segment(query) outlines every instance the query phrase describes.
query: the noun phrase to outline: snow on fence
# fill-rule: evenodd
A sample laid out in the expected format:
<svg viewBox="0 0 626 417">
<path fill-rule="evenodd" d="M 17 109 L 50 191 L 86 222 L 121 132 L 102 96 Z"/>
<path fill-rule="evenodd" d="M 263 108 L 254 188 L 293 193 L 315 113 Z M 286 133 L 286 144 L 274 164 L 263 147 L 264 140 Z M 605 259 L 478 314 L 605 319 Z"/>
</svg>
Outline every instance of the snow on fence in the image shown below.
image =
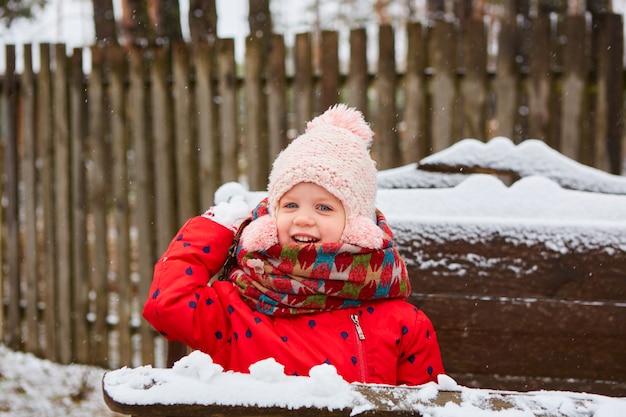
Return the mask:
<svg viewBox="0 0 626 417">
<path fill-rule="evenodd" d="M 0 250 L 2 305 L 0 312 L 0 333 L 6 345 L 64 363 L 75 362 L 109 366 L 164 362 L 154 332 L 138 315 L 152 275 L 152 266 L 182 222 L 211 205 L 214 189 L 224 181 L 243 179 L 254 189 L 263 189 L 271 161 L 288 140 L 303 129 L 305 120 L 339 100 L 363 109 L 377 134 L 374 155 L 383 169 L 418 161 L 429 153 L 449 147 L 457 138 L 470 137 L 485 140 L 500 133 L 516 139 L 539 138 L 575 159 L 614 173 L 621 169 L 622 139 L 622 71 L 622 28 L 620 15 L 597 16 L 592 25 L 574 15 L 550 25 L 540 17 L 527 27 L 502 26 L 496 67 L 487 69 L 485 27 L 474 22 L 461 29 L 446 21 L 427 27 L 415 22 L 407 27 L 406 68 L 400 72 L 395 63 L 395 35 L 390 27 L 381 27 L 377 39 L 369 40 L 364 29 L 352 30 L 348 73 L 340 70 L 338 32 L 323 32 L 317 45 L 311 33 L 296 36 L 292 53 L 287 53 L 284 39 L 277 35 L 266 59 L 255 39 L 247 42 L 245 66 L 237 69 L 232 39 L 192 45 L 176 44 L 150 49 L 93 46 L 90 50 L 74 49 L 68 58 L 65 45 L 23 45 L 23 71 L 16 72 L 16 46 L 6 45 L 6 71 L 0 80 L 2 141 L 2 227 Z M 380 54 L 376 71 L 368 71 L 367 42 L 378 42 Z M 532 43 L 509 42 L 530 37 Z"/>
</svg>

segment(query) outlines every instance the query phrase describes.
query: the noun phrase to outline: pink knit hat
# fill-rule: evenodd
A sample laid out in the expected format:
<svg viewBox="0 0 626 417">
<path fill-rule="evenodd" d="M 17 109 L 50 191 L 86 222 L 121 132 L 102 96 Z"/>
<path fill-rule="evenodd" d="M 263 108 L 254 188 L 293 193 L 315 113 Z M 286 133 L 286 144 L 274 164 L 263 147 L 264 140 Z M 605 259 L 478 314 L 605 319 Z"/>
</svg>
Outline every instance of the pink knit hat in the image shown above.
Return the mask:
<svg viewBox="0 0 626 417">
<path fill-rule="evenodd" d="M 308 123 L 304 134 L 295 139 L 289 146 L 280 153 L 274 162 L 268 185 L 268 202 L 270 215 L 260 217 L 248 225 L 243 231 L 242 240 L 244 247 L 249 250 L 266 249 L 278 243 L 276 222 L 275 218 L 280 198 L 295 185 L 304 182 L 314 183 L 324 188 L 341 201 L 346 213 L 346 225 L 340 241 L 362 247 L 376 249 L 382 248 L 384 233 L 375 223 L 375 202 L 377 189 L 376 176 L 376 163 L 370 158 L 369 149 L 372 144 L 374 134 L 360 111 L 339 103 Z"/>
</svg>

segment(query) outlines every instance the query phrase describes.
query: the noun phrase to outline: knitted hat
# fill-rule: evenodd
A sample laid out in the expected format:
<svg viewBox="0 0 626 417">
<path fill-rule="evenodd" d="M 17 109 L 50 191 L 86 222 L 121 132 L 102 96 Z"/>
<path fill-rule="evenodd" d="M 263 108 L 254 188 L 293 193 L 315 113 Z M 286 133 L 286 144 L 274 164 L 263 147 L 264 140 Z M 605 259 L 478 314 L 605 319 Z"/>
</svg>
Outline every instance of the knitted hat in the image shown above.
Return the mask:
<svg viewBox="0 0 626 417">
<path fill-rule="evenodd" d="M 269 216 L 261 216 L 243 230 L 242 241 L 247 250 L 266 249 L 278 243 L 276 221 L 276 215 L 281 197 L 294 186 L 303 182 L 313 183 L 322 187 L 339 199 L 343 205 L 346 215 L 346 223 L 341 242 L 378 250 L 382 245 L 384 233 L 375 223 L 375 202 L 377 189 L 376 176 L 376 163 L 370 158 L 369 149 L 373 141 L 373 132 L 358 110 L 340 104 L 334 106 L 308 123 L 304 134 L 295 139 L 289 146 L 280 153 L 274 162 L 269 178 L 268 193 Z"/>
</svg>

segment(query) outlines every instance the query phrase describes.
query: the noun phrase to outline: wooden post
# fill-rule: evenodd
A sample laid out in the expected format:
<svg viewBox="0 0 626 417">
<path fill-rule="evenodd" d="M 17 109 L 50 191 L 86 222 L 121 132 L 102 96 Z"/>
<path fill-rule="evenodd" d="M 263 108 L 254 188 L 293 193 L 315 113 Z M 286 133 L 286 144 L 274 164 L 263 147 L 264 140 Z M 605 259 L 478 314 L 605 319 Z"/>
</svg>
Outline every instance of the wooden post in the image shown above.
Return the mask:
<svg viewBox="0 0 626 417">
<path fill-rule="evenodd" d="M 71 68 L 70 98 L 71 132 L 71 165 L 66 168 L 71 170 L 71 204 L 72 220 L 71 245 L 73 262 L 72 269 L 72 292 L 73 296 L 72 329 L 72 338 L 74 353 L 74 360 L 80 363 L 89 363 L 90 352 L 88 331 L 89 297 L 89 273 L 87 244 L 88 246 L 87 227 L 86 221 L 87 213 L 86 205 L 87 201 L 85 175 L 85 143 L 88 115 L 84 104 L 86 97 L 83 69 L 83 48 L 75 48 L 72 53 Z"/>
<path fill-rule="evenodd" d="M 358 29 L 354 29 L 350 31 L 350 62 L 349 71 L 347 77 L 347 84 L 348 94 L 347 101 L 349 105 L 356 108 L 362 112 L 367 120 L 369 120 L 368 113 L 368 99 L 369 77 L 367 57 L 367 31 L 363 28 Z"/>
<path fill-rule="evenodd" d="M 21 173 L 24 186 L 22 194 L 24 217 L 23 221 L 24 235 L 24 261 L 23 278 L 25 282 L 25 299 L 26 303 L 25 320 L 26 333 L 23 337 L 26 351 L 39 355 L 39 321 L 38 306 L 40 293 L 39 286 L 39 267 L 41 262 L 38 244 L 37 219 L 37 204 L 38 200 L 37 185 L 37 134 L 36 130 L 37 122 L 37 116 L 35 86 L 35 75 L 33 70 L 32 53 L 32 45 L 28 44 L 24 46 L 24 64 L 20 90 L 21 104 L 21 127 L 23 142 L 23 149 L 21 167 Z"/>
<path fill-rule="evenodd" d="M 460 105 L 458 133 L 454 136 L 454 140 L 462 138 L 473 138 L 484 141 L 489 139 L 486 134 L 487 106 L 487 32 L 483 20 L 467 19 L 462 27 L 463 33 L 461 40 L 463 76 L 460 82 Z"/>
<path fill-rule="evenodd" d="M 401 144 L 403 164 L 415 163 L 428 154 L 428 132 L 426 100 L 426 82 L 425 78 L 426 56 L 425 28 L 419 23 L 409 23 L 407 30 L 407 67 L 404 81 L 405 85 L 406 102 L 404 114 L 405 128 L 405 136 Z"/>
<path fill-rule="evenodd" d="M 401 161 L 399 141 L 397 131 L 398 113 L 396 107 L 396 73 L 394 39 L 393 28 L 389 25 L 381 25 L 379 29 L 379 51 L 378 74 L 376 81 L 377 97 L 377 114 L 375 126 L 376 136 L 372 149 L 373 158 L 378 161 L 378 169 L 387 169 L 400 165 Z"/>
<path fill-rule="evenodd" d="M 312 47 L 311 33 L 302 33 L 296 35 L 294 49 L 295 72 L 294 77 L 294 101 L 295 123 L 297 133 L 303 133 L 307 121 L 311 119 L 313 115 L 313 95 L 314 91 L 313 84 Z"/>
<path fill-rule="evenodd" d="M 239 137 L 238 133 L 237 110 L 237 79 L 235 59 L 234 39 L 220 39 L 218 42 L 218 72 L 220 104 L 219 108 L 220 128 L 219 132 L 221 169 L 220 183 L 231 181 L 237 181 L 239 178 L 238 159 L 238 143 Z"/>
<path fill-rule="evenodd" d="M 53 143 L 54 180 L 55 222 L 56 227 L 55 242 L 57 249 L 56 259 L 58 274 L 56 286 L 58 291 L 55 308 L 58 312 L 56 332 L 57 336 L 58 351 L 57 359 L 60 363 L 67 364 L 71 362 L 73 358 L 71 323 L 72 308 L 71 291 L 72 270 L 71 227 L 71 177 L 69 168 L 70 164 L 71 140 L 69 131 L 68 74 L 66 48 L 64 44 L 56 44 L 54 49 L 55 53 L 55 61 L 53 81 L 53 129 L 52 133 Z"/>
<path fill-rule="evenodd" d="M 266 84 L 267 96 L 268 146 L 268 152 L 267 159 L 263 166 L 264 171 L 260 173 L 263 176 L 262 189 L 266 188 L 267 179 L 269 175 L 271 164 L 276 157 L 287 145 L 287 116 L 288 112 L 286 95 L 287 85 L 285 64 L 286 60 L 284 39 L 282 35 L 273 35 L 272 40 L 272 45 L 268 59 L 267 66 L 267 82 Z"/>
<path fill-rule="evenodd" d="M 333 105 L 339 102 L 339 97 L 340 93 L 339 86 L 339 69 L 338 46 L 338 33 L 334 31 L 321 31 L 321 41 L 319 46 L 320 66 L 319 70 L 320 86 L 320 90 L 319 113 L 323 112 Z"/>
<path fill-rule="evenodd" d="M 6 200 L 3 219 L 6 230 L 6 275 L 8 283 L 8 298 L 9 302 L 7 315 L 8 327 L 5 337 L 6 345 L 12 349 L 17 350 L 21 349 L 21 327 L 20 310 L 21 292 L 20 255 L 18 189 L 20 180 L 18 173 L 18 127 L 17 123 L 18 111 L 18 99 L 15 45 L 5 45 L 5 52 L 7 67 L 5 71 L 5 80 L 2 93 L 2 113 L 1 117 L 2 123 L 2 138 L 4 138 L 3 173 L 6 183 L 3 196 Z"/>
</svg>

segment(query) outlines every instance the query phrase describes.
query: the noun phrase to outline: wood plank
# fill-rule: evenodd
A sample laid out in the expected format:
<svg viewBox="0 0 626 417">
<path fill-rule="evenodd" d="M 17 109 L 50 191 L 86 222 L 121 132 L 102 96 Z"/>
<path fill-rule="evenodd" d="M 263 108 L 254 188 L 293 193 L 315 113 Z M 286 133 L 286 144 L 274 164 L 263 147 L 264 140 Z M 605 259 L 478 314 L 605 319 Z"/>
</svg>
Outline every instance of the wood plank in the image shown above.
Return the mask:
<svg viewBox="0 0 626 417">
<path fill-rule="evenodd" d="M 498 36 L 498 54 L 496 58 L 496 73 L 492 84 L 495 97 L 495 115 L 489 126 L 488 137 L 503 136 L 508 137 L 516 143 L 520 143 L 520 138 L 515 129 L 519 114 L 520 98 L 518 70 L 516 59 L 520 51 L 519 46 L 519 34 L 516 25 L 515 20 L 501 22 L 500 32 Z"/>
<path fill-rule="evenodd" d="M 554 406 L 545 400 L 550 392 L 524 393 L 507 391 L 487 390 L 475 391 L 470 388 L 460 386 L 456 389 L 446 389 L 434 386 L 418 387 L 354 384 L 346 387 L 354 397 L 352 402 L 336 406 L 332 409 L 318 405 L 301 405 L 294 401 L 289 406 L 268 404 L 258 405 L 243 405 L 234 400 L 225 399 L 221 404 L 207 402 L 200 404 L 188 398 L 184 402 L 173 404 L 164 398 L 146 401 L 150 395 L 153 399 L 155 394 L 150 392 L 156 384 L 158 390 L 165 385 L 174 394 L 180 389 L 176 381 L 163 380 L 171 370 L 153 370 L 152 385 L 143 388 L 135 387 L 133 393 L 137 403 L 131 404 L 116 394 L 120 391 L 110 380 L 124 384 L 123 378 L 112 376 L 116 371 L 106 374 L 103 379 L 103 392 L 105 402 L 112 411 L 139 416 L 185 416 L 189 417 L 214 415 L 245 416 L 324 416 L 424 416 L 444 414 L 451 409 L 460 411 L 459 406 L 476 413 L 514 413 L 518 411 L 540 416 L 551 415 L 562 417 L 581 417 L 598 408 L 605 399 L 601 397 L 581 394 L 558 393 L 555 399 L 572 405 L 568 407 L 560 407 L 556 415 Z M 150 371 L 141 371 L 144 380 L 151 381 Z M 138 370 L 131 370 L 127 377 L 137 377 L 132 374 Z M 155 379 L 158 372 L 160 379 Z"/>
<path fill-rule="evenodd" d="M 597 302 L 550 299 L 515 298 L 477 296 L 412 294 L 411 301 L 425 311 L 434 323 L 441 348 L 446 370 L 452 373 L 463 373 L 587 379 L 594 380 L 626 381 L 626 364 L 620 359 L 626 349 L 626 341 L 621 336 L 626 330 L 626 302 Z"/>
<path fill-rule="evenodd" d="M 109 367 L 109 331 L 107 320 L 109 309 L 108 295 L 110 290 L 108 280 L 108 267 L 110 258 L 107 246 L 108 229 L 107 224 L 107 200 L 109 177 L 109 169 L 105 139 L 107 133 L 106 114 L 103 104 L 105 100 L 104 79 L 105 49 L 94 45 L 91 49 L 92 61 L 92 67 L 88 83 L 89 125 L 89 139 L 88 143 L 92 166 L 89 178 L 89 201 L 93 224 L 93 242 L 91 263 L 92 267 L 91 284 L 95 294 L 95 299 L 93 309 L 94 314 L 90 344 L 92 357 L 90 363 L 105 367 Z"/>
<path fill-rule="evenodd" d="M 107 48 L 107 57 L 109 73 L 109 81 L 108 100 L 110 107 L 111 159 L 112 178 L 111 178 L 113 206 L 112 215 L 114 220 L 115 234 L 113 246 L 112 270 L 116 287 L 114 291 L 117 296 L 117 323 L 119 362 L 119 366 L 128 366 L 132 364 L 133 349 L 131 341 L 131 313 L 130 309 L 133 302 L 133 291 L 131 287 L 131 256 L 129 206 L 129 179 L 127 154 L 129 150 L 126 120 L 126 92 L 125 83 L 127 74 L 126 53 L 122 47 L 112 45 Z"/>
<path fill-rule="evenodd" d="M 138 297 L 142 305 L 147 296 L 152 281 L 153 267 L 157 260 L 155 245 L 154 216 L 154 182 L 151 132 L 149 128 L 148 115 L 147 72 L 144 53 L 144 48 L 134 47 L 129 50 L 129 72 L 128 105 L 131 145 L 134 152 L 134 171 L 135 185 L 133 189 L 136 194 L 136 202 L 134 222 L 137 228 L 137 272 L 139 276 L 138 290 Z M 147 321 L 141 319 L 140 326 L 142 363 L 155 363 L 154 340 L 155 332 Z"/>
<path fill-rule="evenodd" d="M 377 162 L 378 169 L 386 169 L 399 166 L 401 162 L 399 138 L 397 133 L 398 113 L 396 106 L 396 71 L 395 58 L 394 35 L 391 25 L 380 25 L 379 30 L 379 50 L 378 71 L 376 79 L 377 101 L 377 114 L 373 128 L 377 133 L 371 150 L 372 156 Z"/>
<path fill-rule="evenodd" d="M 217 95 L 216 85 L 214 81 L 217 72 L 215 62 L 215 49 L 213 43 L 199 41 L 193 44 L 193 61 L 195 69 L 195 102 L 197 110 L 196 127 L 196 140 L 199 150 L 198 163 L 199 193 L 199 206 L 201 211 L 209 208 L 213 203 L 213 196 L 219 185 L 220 166 L 218 132 L 218 117 L 215 102 Z"/>
<path fill-rule="evenodd" d="M 272 162 L 278 155 L 288 144 L 287 133 L 287 120 L 288 110 L 286 93 L 287 89 L 287 82 L 285 65 L 286 61 L 286 54 L 284 38 L 282 35 L 273 35 L 272 40 L 272 44 L 267 64 L 267 103 L 268 145 L 268 152 L 267 159 L 263 167 L 266 170 L 261 172 L 262 178 L 261 189 L 265 190 L 266 188 Z"/>
<path fill-rule="evenodd" d="M 455 141 L 453 126 L 455 118 L 454 110 L 456 96 L 457 42 L 457 29 L 452 22 L 438 20 L 434 26 L 429 27 L 427 43 L 429 60 L 429 66 L 432 70 L 433 74 L 428 84 L 427 89 L 429 97 L 430 124 L 429 147 L 429 153 L 440 151 L 450 145 Z"/>
<path fill-rule="evenodd" d="M 70 161 L 71 141 L 69 129 L 68 70 L 68 63 L 65 44 L 56 44 L 54 48 L 55 64 L 53 71 L 53 128 L 52 132 L 54 151 L 53 160 L 54 164 L 55 224 L 56 229 L 55 242 L 57 249 L 56 259 L 58 272 L 57 283 L 57 296 L 55 308 L 58 312 L 56 329 L 58 349 L 57 361 L 63 364 L 68 364 L 73 360 L 72 337 L 72 322 L 71 318 L 73 305 L 71 300 L 72 288 L 71 282 L 72 278 L 71 215 L 70 170 Z"/>
<path fill-rule="evenodd" d="M 583 249 L 576 246 L 576 242 L 589 239 L 591 231 L 585 228 L 578 230 L 569 226 L 552 229 L 520 229 L 503 225 L 452 224 L 445 225 L 452 238 L 446 239 L 438 234 L 443 229 L 443 225 L 423 224 L 418 228 L 403 224 L 391 224 L 399 230 L 396 242 L 405 259 L 414 290 L 423 293 L 449 293 L 502 296 L 509 297 L 550 297 L 570 299 L 622 301 L 626 299 L 626 272 L 623 267 L 626 262 L 626 244 L 623 230 L 603 230 L 615 244 L 609 249 L 602 245 Z M 413 230 L 411 241 L 404 241 L 402 230 Z M 525 240 L 524 235 L 533 236 L 533 241 Z"/>
<path fill-rule="evenodd" d="M 238 143 L 239 137 L 238 133 L 237 88 L 237 78 L 235 60 L 234 39 L 220 39 L 218 42 L 218 54 L 217 58 L 218 64 L 219 94 L 220 99 L 219 112 L 220 127 L 219 130 L 221 167 L 220 183 L 239 180 L 238 159 Z"/>
<path fill-rule="evenodd" d="M 19 215 L 18 194 L 20 179 L 18 169 L 18 82 L 16 70 L 16 52 L 15 45 L 5 45 L 6 67 L 1 98 L 2 120 L 3 163 L 2 172 L 5 183 L 3 191 L 3 198 L 6 202 L 2 218 L 4 226 L 6 254 L 6 270 L 2 272 L 7 278 L 8 286 L 7 297 L 10 301 L 8 305 L 5 343 L 12 349 L 17 350 L 21 349 L 21 321 L 20 302 L 22 298 L 21 288 Z"/>
<path fill-rule="evenodd" d="M 589 74 L 588 68 L 590 55 L 589 46 L 586 40 L 588 36 L 586 18 L 582 15 L 571 15 L 564 18 L 562 29 L 565 42 L 562 48 L 562 69 L 563 73 L 561 82 L 562 100 L 562 114 L 560 118 L 562 139 L 560 152 L 566 156 L 589 165 L 592 164 L 589 131 L 589 97 L 587 93 Z"/>
<path fill-rule="evenodd" d="M 338 32 L 334 31 L 325 30 L 320 33 L 319 53 L 318 51 L 319 61 L 319 104 L 317 110 L 320 114 L 333 105 L 340 102 L 339 63 L 339 37 Z"/>
<path fill-rule="evenodd" d="M 39 46 L 40 66 L 37 87 L 37 94 L 38 100 L 37 111 L 39 119 L 37 133 L 39 138 L 38 153 L 41 159 L 41 198 L 43 231 L 42 236 L 43 242 L 41 246 L 42 272 L 44 279 L 44 302 L 45 306 L 43 320 L 45 324 L 45 357 L 51 359 L 56 358 L 57 347 L 55 342 L 56 338 L 55 328 L 56 324 L 56 313 L 54 308 L 55 300 L 55 285 L 57 273 L 55 265 L 56 248 L 54 244 L 55 227 L 53 205 L 54 196 L 52 171 L 53 167 L 52 156 L 52 123 L 51 48 L 49 44 L 44 43 Z"/>
<path fill-rule="evenodd" d="M 254 36 L 246 37 L 245 93 L 246 129 L 244 148 L 247 168 L 246 173 L 248 182 L 251 190 L 264 190 L 269 172 L 269 157 L 267 123 L 268 114 L 267 109 L 268 102 L 264 91 L 265 86 L 262 78 L 266 75 L 265 46 L 265 39 Z"/>
<path fill-rule="evenodd" d="M 454 138 L 473 138 L 485 141 L 489 139 L 486 133 L 487 105 L 487 31 L 483 20 L 470 19 L 464 22 L 462 29 L 464 32 L 461 38 L 462 66 L 464 73 L 460 81 L 459 93 L 460 99 L 460 112 L 458 131 Z"/>
<path fill-rule="evenodd" d="M 314 113 L 313 94 L 314 96 L 313 79 L 312 38 L 310 33 L 301 33 L 296 35 L 294 49 L 294 79 L 293 83 L 294 97 L 295 128 L 298 134 L 303 133 L 306 125 L 306 121 L 311 120 Z"/>
<path fill-rule="evenodd" d="M 368 99 L 369 75 L 367 57 L 367 33 L 364 27 L 350 30 L 350 53 L 349 70 L 347 76 L 347 104 L 360 110 L 364 115 L 366 120 L 369 120 L 368 113 Z"/>
<path fill-rule="evenodd" d="M 84 278 L 89 276 L 87 224 L 86 225 L 87 207 L 85 160 L 85 139 L 87 135 L 87 124 L 88 116 L 85 104 L 86 98 L 86 90 L 84 82 L 83 63 L 83 48 L 74 48 L 71 61 L 70 100 L 71 129 L 71 168 L 71 196 L 72 218 L 72 292 L 73 296 L 72 337 L 75 361 L 88 364 L 90 355 L 88 324 L 87 320 L 89 312 L 89 281 Z"/>
<path fill-rule="evenodd" d="M 38 355 L 40 351 L 39 332 L 39 316 L 38 305 L 40 300 L 39 267 L 41 260 L 38 246 L 37 215 L 37 206 L 40 201 L 37 190 L 37 160 L 38 156 L 37 125 L 37 104 L 35 86 L 35 74 L 33 69 L 32 52 L 32 45 L 26 44 L 23 51 L 23 68 L 20 93 L 21 105 L 21 129 L 23 141 L 23 149 L 21 161 L 21 175 L 24 185 L 21 197 L 23 204 L 23 212 L 24 246 L 23 281 L 25 285 L 25 332 L 22 336 L 24 341 L 24 350 Z"/>
<path fill-rule="evenodd" d="M 597 39 L 595 44 L 598 62 L 598 72 L 596 106 L 597 112 L 595 138 L 595 151 L 594 166 L 617 175 L 622 174 L 623 162 L 623 140 L 622 136 L 624 128 L 623 113 L 624 94 L 623 89 L 623 55 L 624 51 L 623 30 L 623 17 L 618 14 L 596 14 L 593 18 L 594 35 Z"/>
<path fill-rule="evenodd" d="M 405 136 L 401 144 L 403 164 L 416 163 L 428 154 L 428 130 L 426 96 L 424 92 L 426 88 L 425 70 L 426 66 L 426 53 L 425 30 L 422 24 L 413 22 L 407 25 L 407 67 L 404 82 L 406 101 L 404 112 Z"/>
<path fill-rule="evenodd" d="M 169 80 L 171 73 L 171 51 L 169 47 L 163 46 L 153 50 L 154 56 L 150 75 L 151 79 L 152 124 L 154 176 L 155 184 L 154 191 L 156 208 L 155 213 L 155 220 L 158 225 L 155 229 L 156 243 L 156 253 L 163 253 L 180 225 L 177 220 L 175 191 L 176 183 L 176 177 L 174 157 L 175 150 L 173 140 L 173 130 L 171 92 Z"/>
<path fill-rule="evenodd" d="M 172 49 L 172 66 L 173 84 L 172 89 L 174 117 L 172 121 L 173 126 L 175 153 L 175 167 L 176 177 L 175 194 L 177 202 L 177 222 L 180 226 L 189 219 L 201 212 L 198 202 L 198 178 L 197 174 L 198 156 L 198 145 L 194 134 L 197 111 L 194 101 L 194 93 L 190 70 L 190 53 L 186 44 L 180 41 L 173 44 Z"/>
<path fill-rule="evenodd" d="M 531 19 L 529 33 L 530 38 L 528 55 L 529 69 L 527 92 L 528 96 L 528 112 L 529 128 L 527 137 L 544 141 L 554 148 L 559 150 L 558 138 L 552 138 L 549 133 L 551 120 L 550 109 L 550 103 L 552 79 L 552 73 L 550 65 L 552 56 L 550 47 L 551 43 L 551 25 L 549 17 L 541 16 Z"/>
</svg>

